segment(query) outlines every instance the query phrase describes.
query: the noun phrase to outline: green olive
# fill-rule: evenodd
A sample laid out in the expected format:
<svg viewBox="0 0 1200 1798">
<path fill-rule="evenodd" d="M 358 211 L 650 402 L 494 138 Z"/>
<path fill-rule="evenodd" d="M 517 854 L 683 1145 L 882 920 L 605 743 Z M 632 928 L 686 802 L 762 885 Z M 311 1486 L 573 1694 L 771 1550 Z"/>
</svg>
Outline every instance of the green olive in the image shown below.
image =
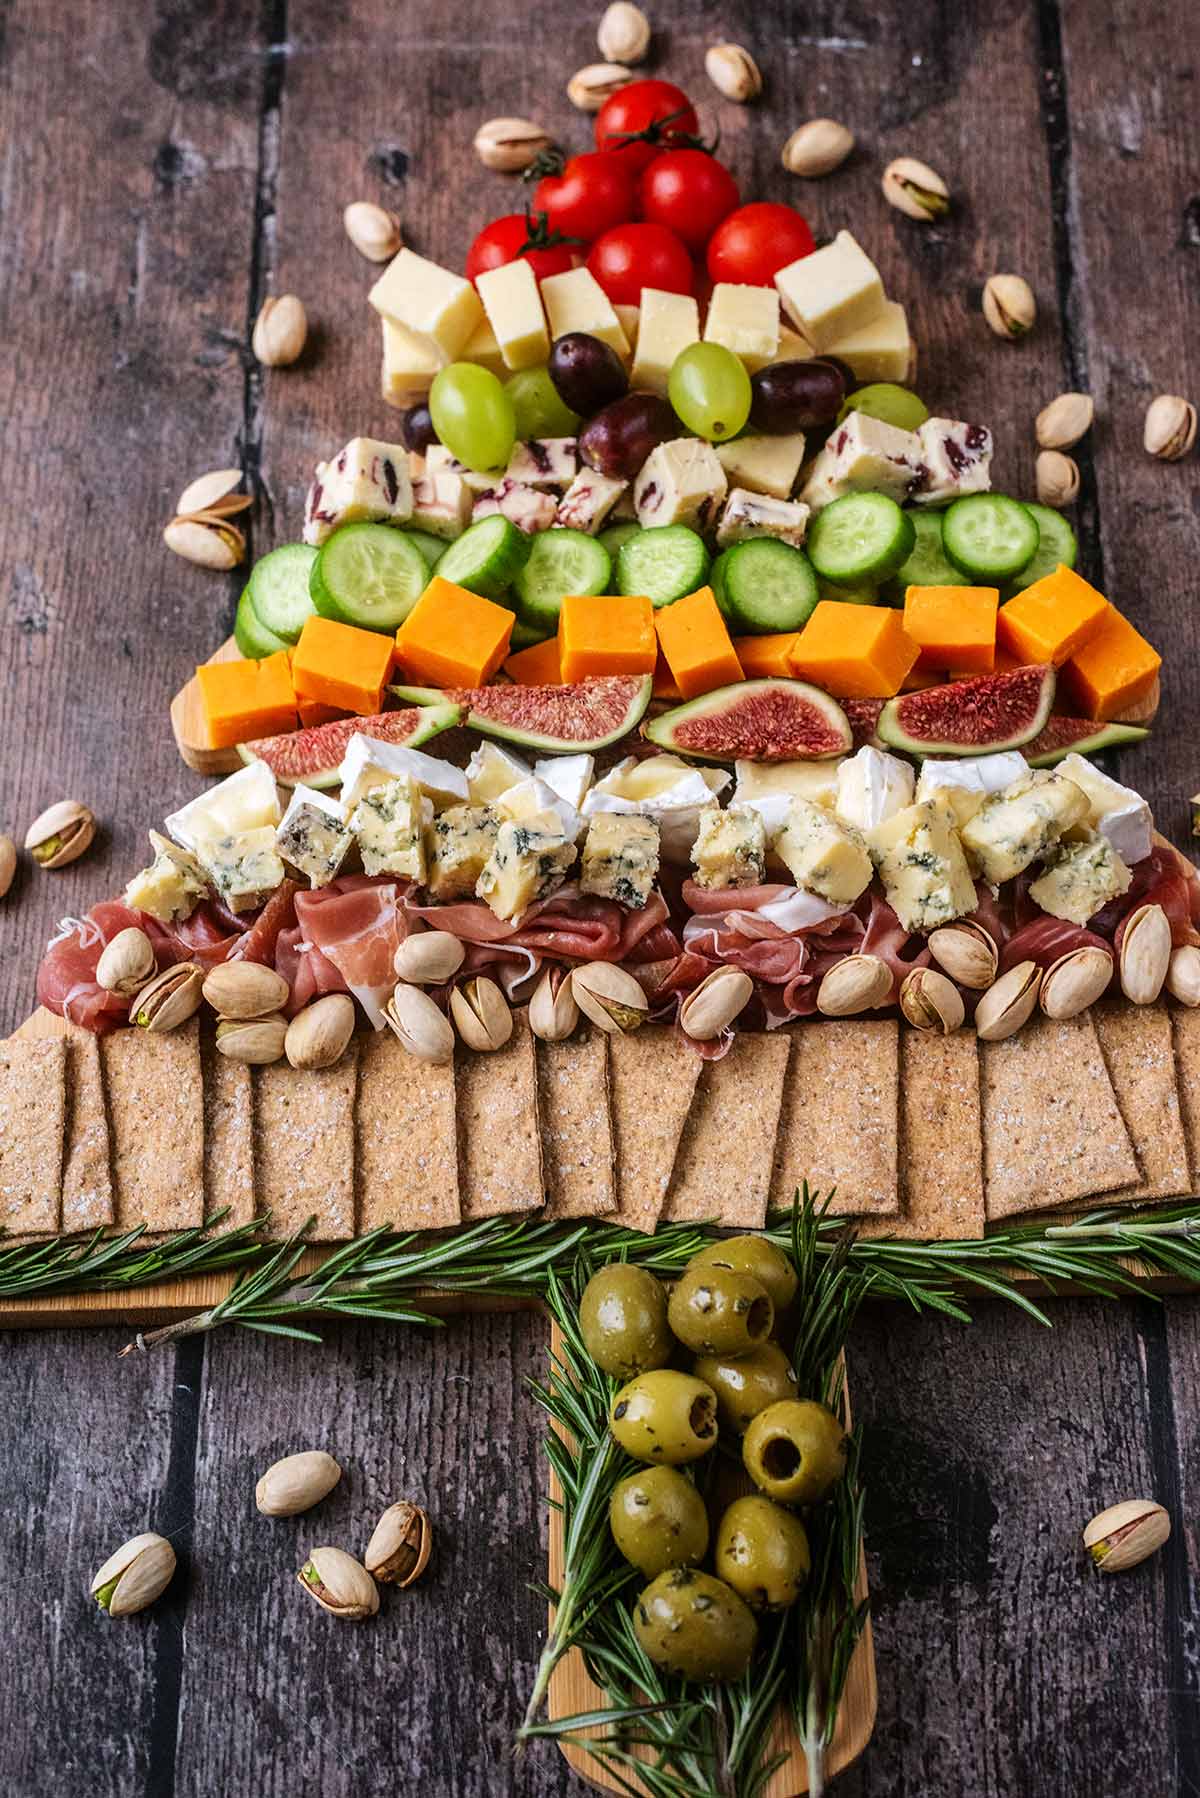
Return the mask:
<svg viewBox="0 0 1200 1798">
<path fill-rule="evenodd" d="M 691 1260 L 689 1268 L 699 1266 L 724 1266 L 752 1275 L 765 1287 L 772 1301 L 777 1318 L 784 1312 L 795 1296 L 799 1278 L 789 1257 L 773 1243 L 761 1236 L 744 1234 L 712 1243 Z"/>
<path fill-rule="evenodd" d="M 695 1461 L 712 1450 L 717 1440 L 716 1398 L 711 1388 L 693 1376 L 670 1369 L 648 1370 L 623 1387 L 614 1400 L 609 1421 L 613 1437 L 634 1459 L 651 1464 L 674 1465 Z"/>
<path fill-rule="evenodd" d="M 843 1425 L 829 1409 L 814 1401 L 793 1401 L 775 1403 L 758 1414 L 749 1425 L 743 1443 L 743 1462 L 752 1480 L 767 1496 L 785 1504 L 810 1505 L 823 1499 L 845 1472 L 848 1442 Z"/>
<path fill-rule="evenodd" d="M 767 1341 L 742 1357 L 698 1356 L 693 1365 L 693 1373 L 712 1388 L 717 1398 L 719 1421 L 741 1436 L 754 1417 L 768 1406 L 796 1396 L 796 1382 L 787 1356 L 775 1341 Z"/>
<path fill-rule="evenodd" d="M 709 1574 L 681 1567 L 659 1575 L 641 1594 L 634 1609 L 634 1633 L 649 1659 L 670 1672 L 695 1680 L 731 1680 L 740 1677 L 749 1665 L 757 1640 L 757 1625 L 750 1609 L 728 1585 Z"/>
<path fill-rule="evenodd" d="M 749 1353 L 769 1337 L 774 1322 L 774 1309 L 766 1288 L 754 1277 L 734 1268 L 689 1265 L 672 1291 L 667 1312 L 671 1330 L 683 1344 L 697 1354 L 739 1355 Z"/>
<path fill-rule="evenodd" d="M 725 1511 L 718 1527 L 714 1563 L 717 1573 L 755 1610 L 787 1608 L 797 1600 L 812 1567 L 807 1534 L 799 1518 L 764 1496 L 752 1495 L 735 1500 Z"/>
<path fill-rule="evenodd" d="M 709 1532 L 708 1516 L 702 1497 L 689 1479 L 671 1466 L 657 1466 L 644 1468 L 620 1481 L 613 1491 L 609 1512 L 611 1532 L 621 1554 L 649 1580 L 673 1567 L 698 1565 L 707 1551 Z"/>
<path fill-rule="evenodd" d="M 644 1371 L 662 1367 L 670 1360 L 673 1345 L 667 1321 L 667 1291 L 646 1269 L 615 1262 L 595 1273 L 585 1287 L 580 1304 L 580 1326 L 586 1347 L 594 1362 L 604 1371 L 625 1381 Z"/>
</svg>

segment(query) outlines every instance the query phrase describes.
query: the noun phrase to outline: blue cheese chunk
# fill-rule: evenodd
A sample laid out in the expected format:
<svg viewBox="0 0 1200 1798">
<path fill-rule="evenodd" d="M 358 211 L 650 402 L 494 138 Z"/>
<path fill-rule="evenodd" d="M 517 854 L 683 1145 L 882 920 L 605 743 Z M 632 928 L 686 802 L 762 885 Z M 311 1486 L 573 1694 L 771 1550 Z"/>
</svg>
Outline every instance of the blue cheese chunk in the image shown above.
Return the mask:
<svg viewBox="0 0 1200 1798">
<path fill-rule="evenodd" d="M 368 789 L 358 801 L 350 818 L 350 827 L 358 843 L 364 870 L 369 875 L 392 874 L 423 883 L 426 875 L 424 829 L 427 803 L 412 777 L 403 776 L 386 780 Z"/>
<path fill-rule="evenodd" d="M 305 543 L 319 546 L 342 524 L 363 520 L 403 524 L 412 512 L 412 494 L 407 451 L 401 446 L 366 438 L 352 438 L 332 460 L 317 465 L 314 480 L 307 494 L 303 535 Z"/>
<path fill-rule="evenodd" d="M 208 881 L 203 868 L 194 855 L 152 830 L 148 834 L 155 853 L 152 863 L 129 881 L 125 891 L 125 903 L 165 924 L 171 924 L 189 916 L 208 891 Z"/>
<path fill-rule="evenodd" d="M 766 834 L 762 816 L 755 809 L 735 807 L 723 810 L 714 805 L 707 805 L 700 811 L 698 829 L 692 851 L 694 877 L 698 885 L 709 888 L 746 887 L 761 884 L 765 876 Z"/>
<path fill-rule="evenodd" d="M 599 813 L 592 818 L 583 847 L 581 889 L 583 893 L 612 899 L 633 909 L 645 908 L 657 876 L 659 863 L 659 829 L 650 818 L 631 814 Z"/>
<path fill-rule="evenodd" d="M 442 902 L 473 896 L 484 868 L 494 848 L 502 819 L 495 807 L 487 803 L 471 803 L 451 807 L 440 813 L 426 829 L 427 867 L 426 885 L 431 897 Z"/>
<path fill-rule="evenodd" d="M 199 841 L 196 853 L 221 897 L 232 911 L 239 912 L 257 907 L 278 887 L 285 877 L 285 870 L 276 848 L 276 831 L 274 825 L 265 825 L 234 835 L 204 837 Z"/>
<path fill-rule="evenodd" d="M 873 870 L 870 857 L 859 831 L 839 821 L 832 813 L 803 798 L 792 798 L 783 826 L 774 840 L 774 852 L 790 871 L 796 885 L 835 904 L 852 904 L 870 884 Z"/>
<path fill-rule="evenodd" d="M 916 802 L 895 814 L 871 833 L 870 844 L 889 903 L 906 930 L 925 933 L 975 910 L 977 901 L 975 887 L 954 823 L 954 813 L 945 801 Z"/>
<path fill-rule="evenodd" d="M 741 488 L 734 488 L 730 492 L 720 519 L 717 532 L 717 544 L 723 546 L 757 537 L 771 537 L 796 548 L 802 547 L 810 514 L 810 508 L 804 504 L 756 494 Z"/>
<path fill-rule="evenodd" d="M 1052 847 L 1066 831 L 1088 818 L 1088 800 L 1077 784 L 1057 773 L 1035 770 L 990 799 L 962 826 L 961 839 L 975 871 L 993 887 L 1015 877 Z"/>
<path fill-rule="evenodd" d="M 282 861 L 306 879 L 313 889 L 328 885 L 337 875 L 355 842 L 342 806 L 322 792 L 297 784 L 276 835 L 276 847 Z"/>
<path fill-rule="evenodd" d="M 503 921 L 515 923 L 532 904 L 548 896 L 562 883 L 577 857 L 576 845 L 566 838 L 554 813 L 541 813 L 517 820 L 507 818 L 500 824 L 492 850 L 479 876 L 476 892 Z"/>
<path fill-rule="evenodd" d="M 1129 889 L 1132 879 L 1131 871 L 1104 835 L 1089 833 L 1085 838 L 1059 843 L 1046 857 L 1042 873 L 1030 884 L 1030 896 L 1044 912 L 1082 926 L 1103 906 Z"/>
</svg>

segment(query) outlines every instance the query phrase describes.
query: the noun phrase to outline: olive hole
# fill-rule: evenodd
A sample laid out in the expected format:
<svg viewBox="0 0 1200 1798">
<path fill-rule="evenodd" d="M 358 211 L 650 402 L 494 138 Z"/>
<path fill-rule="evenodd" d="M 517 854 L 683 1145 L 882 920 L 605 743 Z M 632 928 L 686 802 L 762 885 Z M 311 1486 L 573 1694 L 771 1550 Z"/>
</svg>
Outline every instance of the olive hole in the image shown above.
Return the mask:
<svg viewBox="0 0 1200 1798">
<path fill-rule="evenodd" d="M 799 1470 L 802 1456 L 795 1443 L 785 1436 L 773 1436 L 766 1441 L 762 1453 L 762 1463 L 767 1476 L 774 1480 L 788 1480 Z"/>
<path fill-rule="evenodd" d="M 750 1337 L 756 1339 L 765 1336 L 770 1328 L 772 1320 L 772 1312 L 769 1298 L 764 1297 L 753 1300 L 747 1318 L 747 1330 Z"/>
<path fill-rule="evenodd" d="M 714 1434 L 715 1428 L 715 1399 L 709 1394 L 698 1395 L 693 1402 L 689 1414 L 689 1421 L 693 1434 L 700 1439 L 704 1439 Z"/>
</svg>

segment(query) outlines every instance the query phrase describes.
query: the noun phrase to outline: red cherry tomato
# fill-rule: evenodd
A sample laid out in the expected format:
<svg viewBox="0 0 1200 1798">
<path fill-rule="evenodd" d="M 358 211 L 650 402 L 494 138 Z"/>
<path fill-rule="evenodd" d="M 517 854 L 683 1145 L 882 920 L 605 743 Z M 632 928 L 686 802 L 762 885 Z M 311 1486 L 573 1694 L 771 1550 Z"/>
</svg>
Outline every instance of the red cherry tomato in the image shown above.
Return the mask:
<svg viewBox="0 0 1200 1798">
<path fill-rule="evenodd" d="M 595 142 L 598 150 L 618 151 L 636 173 L 645 168 L 661 148 L 682 143 L 699 136 L 699 123 L 694 107 L 684 92 L 672 83 L 654 79 L 645 79 L 630 84 L 611 95 L 598 112 L 595 122 Z"/>
<path fill-rule="evenodd" d="M 544 219 L 540 231 L 536 215 L 531 219 L 522 213 L 497 218 L 483 228 L 473 241 L 466 259 L 465 276 L 472 281 L 482 272 L 509 264 L 521 257 L 529 261 L 539 282 L 547 276 L 564 272 L 575 266 L 577 252 L 574 246 L 563 243 L 543 244 L 538 239 L 546 235 Z"/>
<path fill-rule="evenodd" d="M 702 251 L 720 222 L 738 206 L 739 191 L 731 172 L 706 151 L 693 148 L 675 148 L 659 153 L 640 175 L 638 191 L 642 218 L 668 227 L 693 251 Z"/>
<path fill-rule="evenodd" d="M 533 201 L 534 209 L 545 214 L 552 229 L 589 243 L 608 230 L 635 217 L 637 197 L 634 172 L 627 160 L 615 152 L 589 152 L 570 158 L 560 174 L 543 176 L 536 188 Z"/>
<path fill-rule="evenodd" d="M 692 263 L 685 246 L 675 234 L 664 226 L 653 223 L 632 223 L 616 227 L 599 238 L 588 253 L 587 267 L 614 304 L 639 304 L 643 286 L 678 293 L 690 292 L 693 278 Z"/>
<path fill-rule="evenodd" d="M 713 282 L 771 286 L 776 270 L 812 252 L 815 246 L 812 233 L 802 215 L 787 204 L 756 202 L 741 207 L 724 218 L 711 237 L 707 251 L 707 267 Z"/>
</svg>

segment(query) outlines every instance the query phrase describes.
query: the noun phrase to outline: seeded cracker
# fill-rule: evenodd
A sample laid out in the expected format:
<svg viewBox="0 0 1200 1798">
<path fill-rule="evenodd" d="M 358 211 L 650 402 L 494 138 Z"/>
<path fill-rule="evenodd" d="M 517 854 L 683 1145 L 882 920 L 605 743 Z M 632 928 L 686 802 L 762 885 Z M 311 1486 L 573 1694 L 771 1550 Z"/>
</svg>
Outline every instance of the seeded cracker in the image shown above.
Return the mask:
<svg viewBox="0 0 1200 1798">
<path fill-rule="evenodd" d="M 514 1013 L 514 1034 L 502 1049 L 485 1053 L 460 1052 L 456 1058 L 458 1110 L 459 1183 L 463 1219 L 467 1221 L 539 1208 L 545 1202 L 537 1104 L 537 1075 L 533 1039 L 523 1012 Z"/>
<path fill-rule="evenodd" d="M 217 1054 L 213 1030 L 202 1030 L 201 1055 L 204 1087 L 204 1177 L 205 1217 L 226 1209 L 220 1228 L 228 1229 L 251 1221 L 256 1213 L 253 1092 L 250 1067 Z"/>
<path fill-rule="evenodd" d="M 454 1068 L 449 1065 L 439 1066 L 408 1054 L 392 1031 L 375 1032 L 361 1043 L 356 1118 L 358 1201 L 358 1227 L 361 1232 L 388 1223 L 400 1229 L 449 1227 L 460 1220 Z"/>
<path fill-rule="evenodd" d="M 538 1097 L 547 1200 L 546 1217 L 555 1219 L 608 1215 L 616 1210 L 614 1146 L 610 1104 L 607 1036 L 599 1031 L 580 1031 L 563 1042 L 536 1042 Z"/>
<path fill-rule="evenodd" d="M 39 1008 L 20 1029 L 22 1038 L 55 1038 L 66 1042 L 66 1144 L 62 1183 L 61 1228 L 64 1233 L 110 1225 L 114 1220 L 114 1199 L 110 1150 L 110 1138 L 98 1036 Z"/>
<path fill-rule="evenodd" d="M 321 1242 L 349 1240 L 355 1229 L 354 1186 L 354 1108 L 359 1045 L 353 1041 L 337 1065 L 323 1070 L 296 1070 L 285 1061 L 253 1069 L 255 1112 L 255 1153 L 260 1203 L 273 1213 L 266 1233 L 275 1237 L 288 1236 L 311 1217 L 316 1220 L 306 1240 Z"/>
<path fill-rule="evenodd" d="M 610 1221 L 647 1233 L 653 1233 L 662 1210 L 673 1171 L 679 1142 L 693 1099 L 702 1062 L 698 1054 L 666 1026 L 644 1025 L 633 1033 L 611 1036 L 609 1069 L 616 1154 L 618 1210 Z"/>
<path fill-rule="evenodd" d="M 171 1032 L 153 1033 L 133 1027 L 116 1029 L 101 1039 L 101 1054 L 111 1134 L 116 1225 L 122 1230 L 144 1222 L 152 1232 L 171 1232 L 200 1225 L 203 1220 L 203 1096 L 198 1027 L 195 1019 Z"/>
<path fill-rule="evenodd" d="M 712 1221 L 749 1230 L 765 1227 L 774 1153 L 790 1047 L 786 1034 L 738 1033 L 725 1057 L 701 1064 L 694 1102 L 686 1120 L 663 1213 L 665 1221 Z"/>
<path fill-rule="evenodd" d="M 1141 1006 L 1121 1003 L 1096 1007 L 1092 1015 L 1110 1079 L 1142 1169 L 1142 1181 L 1115 1196 L 1119 1202 L 1156 1202 L 1191 1192 L 1191 1186 L 1172 1042 L 1171 1017 L 1165 1006 Z"/>
<path fill-rule="evenodd" d="M 1200 1010 L 1176 1009 L 1170 1013 L 1182 1119 L 1191 1173 L 1189 1191 L 1193 1191 L 1200 1182 Z"/>
<path fill-rule="evenodd" d="M 945 1037 L 912 1029 L 900 1033 L 900 1137 L 899 1170 L 902 1216 L 864 1220 L 860 1228 L 865 1238 L 892 1237 L 926 1240 L 973 1240 L 984 1236 L 985 1218 L 979 1060 L 974 1032 L 962 1029 Z"/>
<path fill-rule="evenodd" d="M 0 1226 L 13 1233 L 55 1232 L 59 1229 L 66 1115 L 66 1044 L 61 1040 L 13 1039 L 0 1044 Z"/>
<path fill-rule="evenodd" d="M 895 1019 L 867 1020 L 852 1018 L 803 1023 L 791 1029 L 792 1051 L 786 1075 L 771 1190 L 771 1207 L 791 1207 L 795 1192 L 806 1180 L 812 1191 L 823 1196 L 836 1187 L 830 1214 L 856 1216 L 865 1214 L 898 1215 L 900 1208 L 897 1159 L 899 1104 L 899 1026 Z"/>
</svg>

